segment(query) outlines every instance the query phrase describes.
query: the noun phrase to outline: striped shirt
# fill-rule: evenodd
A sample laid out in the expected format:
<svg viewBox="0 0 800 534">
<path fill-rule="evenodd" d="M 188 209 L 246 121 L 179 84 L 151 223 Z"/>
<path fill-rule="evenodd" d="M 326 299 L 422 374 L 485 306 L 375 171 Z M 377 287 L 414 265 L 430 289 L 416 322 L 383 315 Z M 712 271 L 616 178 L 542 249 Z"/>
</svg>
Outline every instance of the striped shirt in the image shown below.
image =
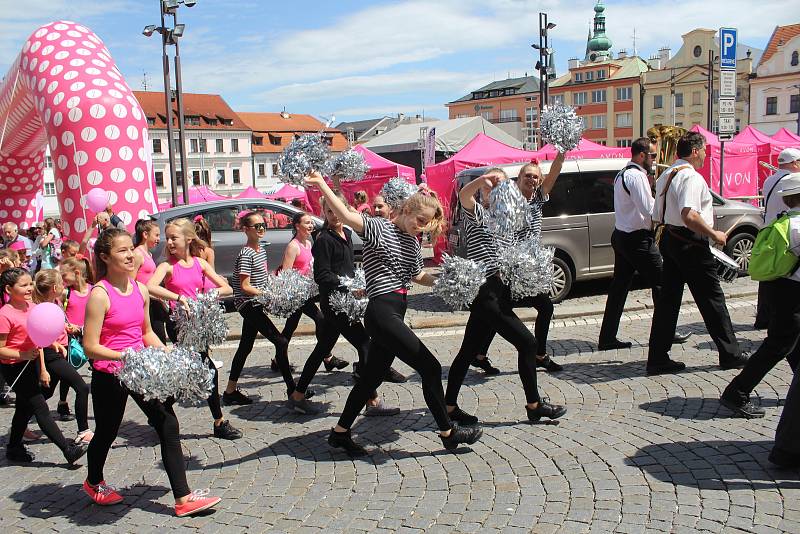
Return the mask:
<svg viewBox="0 0 800 534">
<path fill-rule="evenodd" d="M 409 289 L 411 285 L 411 279 L 421 273 L 423 265 L 420 242 L 416 237 L 403 232 L 400 228 L 390 221 L 381 217 L 374 217 L 362 213 L 363 227 L 362 237 L 364 241 L 363 252 L 363 263 L 365 275 L 367 296 L 371 298 L 400 289 Z"/>
<path fill-rule="evenodd" d="M 248 302 L 252 300 L 253 296 L 246 293 L 242 290 L 241 284 L 240 275 L 250 275 L 249 284 L 253 287 L 257 288 L 266 285 L 268 278 L 267 258 L 266 253 L 263 249 L 256 251 L 248 246 L 244 246 L 241 250 L 235 262 L 231 285 L 234 293 L 234 305 L 238 311 Z"/>
<path fill-rule="evenodd" d="M 542 219 L 542 207 L 549 199 L 549 195 L 544 195 L 541 188 L 537 188 L 532 197 L 528 202 L 526 217 L 526 223 L 524 228 L 516 233 L 515 238 L 517 242 L 524 241 L 533 237 L 538 237 L 541 235 Z"/>
<path fill-rule="evenodd" d="M 476 203 L 474 210 L 471 214 L 468 210 L 462 208 L 464 215 L 465 224 L 464 225 L 468 259 L 481 263 L 486 267 L 486 273 L 487 277 L 493 275 L 498 272 L 498 240 L 487 228 L 485 220 L 486 215 L 485 210 L 480 203 Z"/>
</svg>

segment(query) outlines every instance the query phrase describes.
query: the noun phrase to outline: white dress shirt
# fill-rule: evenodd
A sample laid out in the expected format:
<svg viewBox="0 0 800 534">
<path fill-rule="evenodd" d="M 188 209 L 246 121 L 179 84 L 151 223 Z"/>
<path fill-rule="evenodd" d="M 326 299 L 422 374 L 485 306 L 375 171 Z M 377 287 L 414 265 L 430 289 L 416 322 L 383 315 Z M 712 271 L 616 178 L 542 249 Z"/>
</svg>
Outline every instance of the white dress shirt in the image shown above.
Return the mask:
<svg viewBox="0 0 800 534">
<path fill-rule="evenodd" d="M 792 216 L 790 217 L 789 246 L 791 251 L 795 254 L 800 256 L 800 211 L 794 210 L 791 211 Z M 800 269 L 798 269 L 790 276 L 788 278 L 794 281 L 800 282 Z"/>
<path fill-rule="evenodd" d="M 654 201 L 646 171 L 638 164 L 630 162 L 626 165 L 630 167 L 615 178 L 614 191 L 615 226 L 617 230 L 628 233 L 641 230 L 650 230 L 652 226 L 651 217 Z"/>
<path fill-rule="evenodd" d="M 781 212 L 789 210 L 789 207 L 784 203 L 783 198 L 778 192 L 781 188 L 778 182 L 784 177 L 791 173 L 787 170 L 780 168 L 777 172 L 767 178 L 763 185 L 762 193 L 766 199 L 769 194 L 769 198 L 765 207 L 764 224 L 767 225 L 773 222 Z"/>
<path fill-rule="evenodd" d="M 675 226 L 686 227 L 681 215 L 683 208 L 689 208 L 699 213 L 708 226 L 713 228 L 714 224 L 713 205 L 713 199 L 704 178 L 685 160 L 679 159 L 661 174 L 656 183 L 656 193 L 652 216 L 653 220 L 659 221 Z M 676 167 L 686 167 L 678 171 L 671 182 L 666 197 L 666 214 L 663 219 L 661 213 L 664 200 L 663 193 L 669 176 Z"/>
</svg>

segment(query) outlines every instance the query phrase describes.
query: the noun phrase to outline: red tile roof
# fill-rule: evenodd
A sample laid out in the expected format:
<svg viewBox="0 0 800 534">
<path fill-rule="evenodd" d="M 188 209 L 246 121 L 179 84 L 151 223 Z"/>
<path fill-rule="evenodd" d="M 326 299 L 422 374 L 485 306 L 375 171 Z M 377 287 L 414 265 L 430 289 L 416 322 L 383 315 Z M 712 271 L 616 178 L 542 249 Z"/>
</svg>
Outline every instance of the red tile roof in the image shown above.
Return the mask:
<svg viewBox="0 0 800 534">
<path fill-rule="evenodd" d="M 348 145 L 347 140 L 342 132 L 333 128 L 325 128 L 323 123 L 310 115 L 304 114 L 244 112 L 237 113 L 253 132 L 254 141 L 251 148 L 254 153 L 279 153 L 297 136 L 308 133 L 317 133 L 323 131 L 331 138 L 331 150 L 336 153 L 346 150 Z M 261 144 L 257 144 L 259 138 L 261 138 Z"/>
<path fill-rule="evenodd" d="M 228 105 L 220 95 L 212 94 L 205 94 L 183 93 L 184 117 L 200 117 L 200 125 L 185 124 L 186 129 L 251 130 L 245 123 Z M 166 129 L 166 116 L 163 92 L 155 92 L 133 91 L 134 95 L 139 102 L 149 120 L 150 128 Z M 174 124 L 177 125 L 177 103 L 173 101 L 173 111 L 175 118 Z M 231 121 L 228 125 L 223 122 Z M 154 119 L 156 124 L 151 124 Z"/>
<path fill-rule="evenodd" d="M 779 43 L 783 44 L 788 42 L 791 39 L 800 34 L 800 23 L 783 26 L 776 26 L 774 31 L 768 42 L 767 46 L 759 61 L 759 65 L 767 61 L 777 50 Z"/>
</svg>

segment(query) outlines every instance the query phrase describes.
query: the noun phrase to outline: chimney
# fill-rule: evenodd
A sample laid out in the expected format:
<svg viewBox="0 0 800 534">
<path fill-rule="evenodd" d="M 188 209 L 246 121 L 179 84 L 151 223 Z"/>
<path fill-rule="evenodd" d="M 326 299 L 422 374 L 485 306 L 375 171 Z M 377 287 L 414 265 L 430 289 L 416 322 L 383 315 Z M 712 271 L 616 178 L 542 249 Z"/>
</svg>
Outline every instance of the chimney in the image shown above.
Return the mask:
<svg viewBox="0 0 800 534">
<path fill-rule="evenodd" d="M 647 62 L 650 68 L 656 70 L 658 70 L 662 68 L 662 64 L 661 59 L 658 55 L 654 55 L 649 58 Z"/>
<path fill-rule="evenodd" d="M 286 113 L 285 109 L 281 111 L 280 116 L 284 119 L 289 119 L 290 117 L 290 115 L 287 111 Z"/>
<path fill-rule="evenodd" d="M 577 58 L 570 58 L 568 61 L 568 69 L 574 69 L 580 67 L 580 60 Z"/>
<path fill-rule="evenodd" d="M 658 51 L 658 56 L 661 61 L 661 64 L 664 65 L 671 59 L 671 49 L 667 46 L 660 48 Z"/>
<path fill-rule="evenodd" d="M 618 53 L 618 59 L 623 59 L 627 58 L 627 52 L 625 49 L 621 49 Z"/>
<path fill-rule="evenodd" d="M 397 120 L 398 122 L 402 122 L 405 117 L 404 113 L 398 113 Z"/>
</svg>

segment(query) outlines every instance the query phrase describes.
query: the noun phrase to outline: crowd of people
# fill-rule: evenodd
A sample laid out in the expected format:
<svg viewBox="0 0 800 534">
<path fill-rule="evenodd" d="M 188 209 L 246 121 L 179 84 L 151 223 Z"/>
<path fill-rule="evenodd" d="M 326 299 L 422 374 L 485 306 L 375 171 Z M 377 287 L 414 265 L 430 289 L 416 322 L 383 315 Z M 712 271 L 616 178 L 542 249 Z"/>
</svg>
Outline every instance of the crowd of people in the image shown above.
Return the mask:
<svg viewBox="0 0 800 534">
<path fill-rule="evenodd" d="M 91 248 L 92 228 L 80 243 L 63 239 L 58 222 L 50 219 L 34 227 L 26 239 L 11 222 L 3 226 L 5 239 L 0 254 L 0 359 L 3 377 L 17 398 L 5 456 L 15 462 L 31 462 L 34 457 L 23 444 L 31 417 L 71 464 L 87 453 L 88 472 L 82 489 L 99 505 L 114 505 L 125 497 L 105 480 L 103 468 L 131 397 L 158 434 L 164 466 L 174 495 L 176 516 L 190 515 L 218 504 L 219 498 L 189 488 L 181 445 L 179 422 L 171 401 L 162 402 L 128 391 L 115 375 L 125 349 L 163 346 L 179 337 L 169 311 L 210 288 L 231 296 L 244 324 L 225 388 L 220 393 L 218 363 L 205 351 L 200 355 L 214 377 L 208 401 L 214 437 L 235 441 L 243 435 L 224 415 L 223 405 L 247 405 L 253 401 L 237 384 L 259 333 L 275 346 L 273 367 L 285 381 L 287 407 L 300 414 L 320 413 L 310 386 L 321 365 L 329 371 L 344 369 L 349 363 L 330 353 L 341 335 L 358 353 L 353 368 L 354 385 L 328 438 L 329 445 L 358 457 L 369 453 L 350 433 L 357 416 L 393 416 L 400 410 L 383 402 L 379 391 L 383 382 L 407 380 L 391 366 L 397 357 L 419 374 L 423 395 L 446 450 L 477 442 L 483 436 L 479 419 L 459 407 L 459 390 L 471 365 L 491 376 L 499 371 L 486 355 L 496 333 L 515 346 L 526 420 L 557 419 L 567 414 L 567 407 L 549 402 L 538 390 L 537 368 L 556 373 L 563 368 L 547 354 L 547 336 L 554 309 L 546 293 L 516 301 L 498 272 L 500 251 L 541 234 L 542 210 L 558 177 L 565 157 L 560 153 L 545 176 L 537 161 L 525 164 L 513 180 L 528 203 L 523 228 L 512 235 L 496 235 L 487 226 L 489 193 L 509 176 L 496 167 L 461 188 L 458 199 L 466 221 L 465 232 L 468 257 L 486 266 L 486 278 L 470 308 L 463 341 L 443 386 L 441 361 L 404 322 L 411 283 L 431 286 L 436 277 L 423 268 L 420 235 L 437 236 L 445 226 L 444 211 L 435 193 L 423 186 L 394 210 L 377 194 L 371 202 L 359 191 L 354 208 L 316 172 L 307 177 L 306 186 L 320 189 L 324 226 L 316 230 L 310 216 L 302 211 L 290 221 L 295 234 L 278 266 L 269 266 L 262 242 L 268 226 L 262 211 L 241 213 L 238 224 L 247 239 L 235 262 L 231 283 L 216 272 L 209 225 L 201 218 L 170 220 L 163 231 L 151 220 L 138 220 L 131 236 L 111 212 L 97 215 L 98 234 Z M 616 229 L 612 238 L 616 265 L 599 340 L 600 351 L 631 347 L 616 336 L 633 272 L 640 272 L 652 289 L 655 306 L 646 367 L 647 375 L 681 372 L 686 365 L 670 358 L 670 346 L 689 337 L 675 332 L 684 284 L 688 284 L 719 354 L 721 369 L 743 369 L 723 393 L 721 402 L 742 417 L 760 417 L 765 412 L 748 398 L 755 385 L 785 356 L 796 370 L 800 317 L 794 294 L 800 287 L 799 273 L 769 284 L 763 293 L 769 298 L 767 339 L 751 358 L 739 349 L 708 243 L 725 244 L 726 235 L 714 229 L 710 192 L 698 171 L 705 157 L 705 141 L 699 134 L 687 133 L 677 144 L 678 161 L 657 178 L 654 197 L 649 176 L 656 148 L 646 137 L 633 143 L 631 161 L 615 178 Z M 258 299 L 271 271 L 293 269 L 316 280 L 320 294 L 306 302 L 278 329 Z M 331 295 L 346 290 L 340 277 L 354 276 L 353 231 L 362 237 L 367 306 L 362 322 L 332 308 Z M 37 347 L 26 333 L 26 319 L 35 303 L 56 302 L 66 310 L 64 333 L 49 347 Z M 772 460 L 779 465 L 798 466 L 800 454 L 796 419 L 800 394 L 796 377 L 780 423 Z M 781 166 L 786 165 L 775 193 L 783 202 L 780 211 L 800 208 L 800 174 L 790 174 L 800 163 L 800 150 L 781 153 Z M 288 357 L 288 346 L 303 313 L 314 321 L 316 342 L 297 379 Z M 57 414 L 62 421 L 76 419 L 76 438 L 65 438 L 45 403 L 60 385 Z M 89 385 L 65 356 L 76 341 L 92 363 Z M 538 314 L 533 333 L 515 314 L 516 307 L 536 307 Z M 159 263 L 150 252 L 165 238 L 167 260 Z M 91 396 L 95 430 L 89 428 L 88 403 Z M 800 245 L 800 215 L 791 242 Z M 74 392 L 74 417 L 67 401 L 70 391 Z"/>
</svg>

